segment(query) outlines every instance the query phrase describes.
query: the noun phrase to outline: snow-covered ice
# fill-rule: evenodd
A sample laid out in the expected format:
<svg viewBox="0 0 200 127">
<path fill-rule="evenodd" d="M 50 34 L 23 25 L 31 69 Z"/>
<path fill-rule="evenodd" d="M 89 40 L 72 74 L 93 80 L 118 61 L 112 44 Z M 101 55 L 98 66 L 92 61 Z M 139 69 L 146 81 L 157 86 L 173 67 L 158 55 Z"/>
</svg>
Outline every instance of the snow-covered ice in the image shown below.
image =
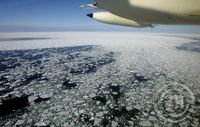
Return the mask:
<svg viewBox="0 0 200 127">
<path fill-rule="evenodd" d="M 62 32 L 24 33 L 0 33 L 0 126 L 53 126 L 57 127 L 64 126 L 68 127 L 73 126 L 172 126 L 190 126 L 195 127 L 200 125 L 200 100 L 200 36 L 198 35 L 183 35 L 157 34 L 122 32 Z M 180 98 L 184 98 L 182 102 L 171 103 L 170 97 L 174 95 L 178 98 L 176 93 L 182 90 L 183 94 Z M 178 90 L 166 87 L 176 83 Z M 165 86 L 169 93 L 159 93 Z M 185 111 L 181 117 L 173 114 Z M 189 106 L 187 111 L 183 110 Z M 176 118 L 173 122 L 171 118 Z M 155 106 L 158 101 L 159 105 Z M 171 95 L 167 99 L 170 92 Z M 158 97 L 156 95 L 163 95 Z"/>
</svg>

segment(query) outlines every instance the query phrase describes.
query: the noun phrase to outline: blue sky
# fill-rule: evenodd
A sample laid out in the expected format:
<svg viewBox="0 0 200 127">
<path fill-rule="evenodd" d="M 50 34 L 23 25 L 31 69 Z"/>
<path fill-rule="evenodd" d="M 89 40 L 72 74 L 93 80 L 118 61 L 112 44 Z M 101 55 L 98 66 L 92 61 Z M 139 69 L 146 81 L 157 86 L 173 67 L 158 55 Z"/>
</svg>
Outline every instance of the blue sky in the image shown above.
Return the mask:
<svg viewBox="0 0 200 127">
<path fill-rule="evenodd" d="M 90 0 L 0 0 L 0 16 L 1 20 L 0 21 L 0 25 L 15 25 L 36 26 L 40 26 L 61 27 L 74 26 L 81 25 L 79 26 L 86 25 L 92 21 L 84 16 L 88 13 L 88 11 L 79 9 L 81 8 L 78 7 L 83 4 L 90 3 Z"/>
<path fill-rule="evenodd" d="M 95 29 L 114 30 L 120 31 L 120 30 L 124 31 L 128 31 L 151 32 L 175 32 L 200 33 L 200 27 L 198 26 L 157 26 L 156 28 L 152 29 L 148 28 L 142 29 L 131 28 L 123 27 L 108 25 L 96 22 L 86 16 L 86 14 L 97 11 L 95 10 L 83 10 L 79 8 L 81 4 L 82 5 L 85 4 L 92 3 L 92 0 L 0 0 L 0 29 L 3 25 L 5 30 L 5 26 L 34 26 L 57 27 L 65 27 L 69 29 L 82 29 L 89 28 L 95 30 Z"/>
</svg>

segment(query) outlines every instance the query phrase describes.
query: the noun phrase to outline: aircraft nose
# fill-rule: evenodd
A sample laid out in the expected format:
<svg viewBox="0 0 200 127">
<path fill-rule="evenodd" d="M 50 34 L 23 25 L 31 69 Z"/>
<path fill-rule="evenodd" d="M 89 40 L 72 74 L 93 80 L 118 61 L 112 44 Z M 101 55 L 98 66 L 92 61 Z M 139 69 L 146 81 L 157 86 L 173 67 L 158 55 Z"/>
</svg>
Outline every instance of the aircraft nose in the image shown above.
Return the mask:
<svg viewBox="0 0 200 127">
<path fill-rule="evenodd" d="M 93 14 L 91 13 L 92 14 L 87 14 L 88 17 L 93 18 Z"/>
</svg>

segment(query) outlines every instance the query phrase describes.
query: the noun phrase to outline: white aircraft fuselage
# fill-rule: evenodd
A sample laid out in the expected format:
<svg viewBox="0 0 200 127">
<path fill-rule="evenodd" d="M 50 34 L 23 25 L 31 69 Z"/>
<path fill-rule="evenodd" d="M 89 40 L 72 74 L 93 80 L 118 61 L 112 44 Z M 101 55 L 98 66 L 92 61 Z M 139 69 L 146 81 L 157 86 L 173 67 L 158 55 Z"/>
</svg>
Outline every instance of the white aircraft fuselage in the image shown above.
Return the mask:
<svg viewBox="0 0 200 127">
<path fill-rule="evenodd" d="M 121 17 L 139 22 L 154 24 L 200 24 L 200 0 L 96 0 L 97 4 L 96 7 L 104 9 L 116 15 Z"/>
</svg>

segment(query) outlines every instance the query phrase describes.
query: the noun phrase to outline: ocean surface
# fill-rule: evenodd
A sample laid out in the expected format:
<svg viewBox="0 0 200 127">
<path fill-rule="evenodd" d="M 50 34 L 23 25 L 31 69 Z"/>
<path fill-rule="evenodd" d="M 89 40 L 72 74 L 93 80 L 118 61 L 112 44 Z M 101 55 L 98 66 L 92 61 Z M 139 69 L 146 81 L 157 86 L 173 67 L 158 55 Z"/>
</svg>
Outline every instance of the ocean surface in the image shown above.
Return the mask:
<svg viewBox="0 0 200 127">
<path fill-rule="evenodd" d="M 122 127 L 126 126 L 149 127 L 185 127 L 187 126 L 196 127 L 200 126 L 200 35 L 162 34 L 139 33 L 123 32 L 30 32 L 26 33 L 20 32 L 18 33 L 0 33 L 0 126 L 7 127 L 15 126 L 18 127 L 77 127 L 85 126 L 90 127 L 98 127 L 102 126 L 107 127 Z"/>
</svg>

